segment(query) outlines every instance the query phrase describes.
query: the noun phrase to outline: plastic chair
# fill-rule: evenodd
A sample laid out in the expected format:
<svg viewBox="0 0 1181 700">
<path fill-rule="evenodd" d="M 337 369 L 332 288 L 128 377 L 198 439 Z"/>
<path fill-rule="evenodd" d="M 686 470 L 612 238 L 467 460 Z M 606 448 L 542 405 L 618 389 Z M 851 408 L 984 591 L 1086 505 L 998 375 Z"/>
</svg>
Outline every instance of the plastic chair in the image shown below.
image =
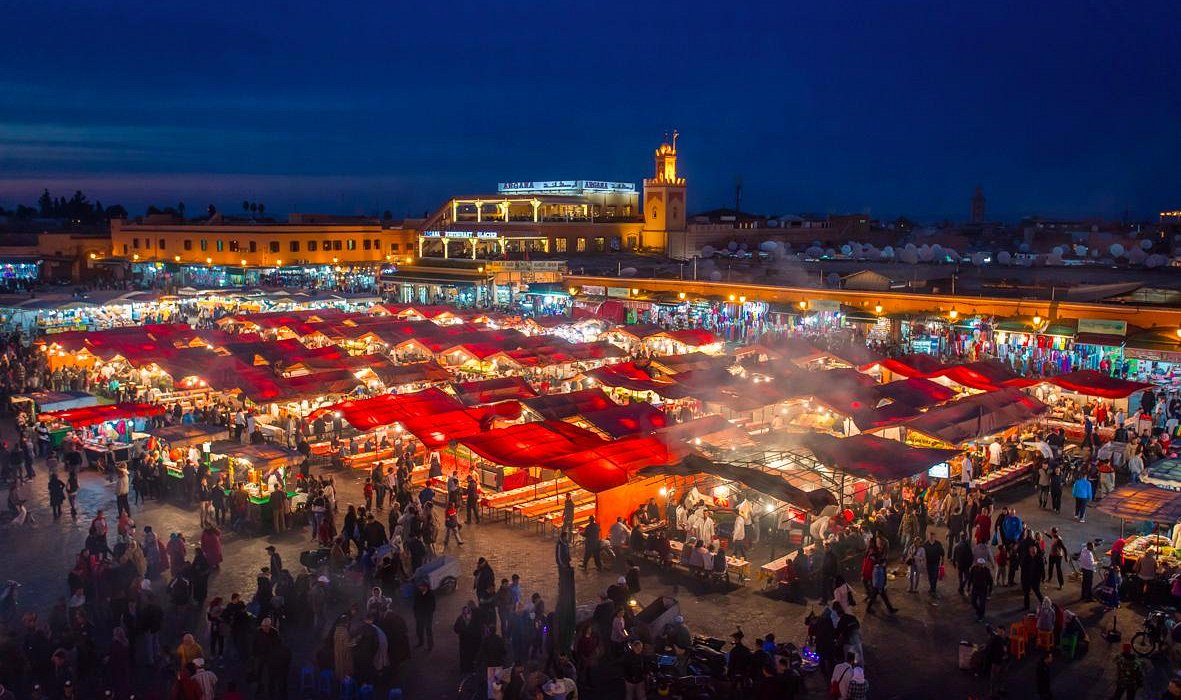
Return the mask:
<svg viewBox="0 0 1181 700">
<path fill-rule="evenodd" d="M 1010 639 L 1011 653 L 1015 659 L 1020 660 L 1026 654 L 1026 639 L 1023 637 L 1014 637 Z"/>
<path fill-rule="evenodd" d="M 403 700 L 403 693 L 401 688 L 391 688 L 388 693 L 386 700 Z"/>
<path fill-rule="evenodd" d="M 374 686 L 370 684 L 364 684 L 360 687 L 358 700 L 374 700 L 375 692 Z"/>
<path fill-rule="evenodd" d="M 1033 613 L 1029 613 L 1024 616 L 1025 634 L 1027 641 L 1035 640 L 1038 632 L 1037 627 L 1037 616 Z"/>
<path fill-rule="evenodd" d="M 1046 651 L 1051 651 L 1054 647 L 1054 631 L 1037 631 L 1037 648 Z"/>
<path fill-rule="evenodd" d="M 316 679 L 314 667 L 308 663 L 301 667 L 300 676 L 300 680 L 299 685 L 301 694 L 308 694 L 315 689 L 315 683 Z"/>
<path fill-rule="evenodd" d="M 347 676 L 341 681 L 340 688 L 340 700 L 356 700 L 357 688 L 354 680 L 351 676 Z"/>
<path fill-rule="evenodd" d="M 330 669 L 326 669 L 321 671 L 318 677 L 318 686 L 317 690 L 319 695 L 323 698 L 327 699 L 332 697 L 335 683 L 335 679 L 334 672 Z"/>
<path fill-rule="evenodd" d="M 1026 639 L 1027 635 L 1027 632 L 1024 621 L 1010 624 L 1009 633 L 1010 639 Z"/>
<path fill-rule="evenodd" d="M 1073 659 L 1077 652 L 1078 638 L 1078 634 L 1072 634 L 1068 635 L 1063 635 L 1059 643 L 1059 649 L 1063 652 L 1067 659 Z"/>
</svg>

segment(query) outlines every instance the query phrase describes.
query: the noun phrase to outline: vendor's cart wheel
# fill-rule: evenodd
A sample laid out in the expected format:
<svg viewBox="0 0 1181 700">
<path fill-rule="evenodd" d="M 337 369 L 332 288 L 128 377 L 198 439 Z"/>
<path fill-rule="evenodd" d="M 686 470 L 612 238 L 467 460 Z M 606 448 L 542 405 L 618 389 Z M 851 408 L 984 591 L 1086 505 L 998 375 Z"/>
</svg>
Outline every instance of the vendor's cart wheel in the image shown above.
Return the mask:
<svg viewBox="0 0 1181 700">
<path fill-rule="evenodd" d="M 439 585 L 438 590 L 449 593 L 455 591 L 457 586 L 457 578 L 453 576 L 448 576 L 443 579 Z"/>
<path fill-rule="evenodd" d="M 1151 656 L 1156 650 L 1157 646 L 1148 633 L 1141 631 L 1132 636 L 1131 643 L 1133 651 L 1143 657 Z"/>
</svg>

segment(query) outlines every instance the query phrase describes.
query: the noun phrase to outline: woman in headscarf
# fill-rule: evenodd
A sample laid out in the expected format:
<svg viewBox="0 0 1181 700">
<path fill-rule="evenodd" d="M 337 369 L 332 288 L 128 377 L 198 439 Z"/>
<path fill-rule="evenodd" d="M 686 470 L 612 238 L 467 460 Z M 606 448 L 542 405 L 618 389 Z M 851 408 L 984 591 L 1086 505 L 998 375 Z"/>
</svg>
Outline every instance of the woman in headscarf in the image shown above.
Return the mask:
<svg viewBox="0 0 1181 700">
<path fill-rule="evenodd" d="M 214 525 L 210 523 L 203 529 L 200 541 L 201 548 L 210 567 L 214 569 L 218 568 L 223 559 L 221 537 L 221 531 Z"/>
<path fill-rule="evenodd" d="M 152 579 L 159 575 L 161 568 L 161 560 L 159 543 L 157 538 L 150 525 L 144 528 L 145 535 L 143 545 L 143 552 L 147 567 L 146 577 Z"/>
<path fill-rule="evenodd" d="M 169 559 L 170 574 L 174 577 L 179 576 L 184 569 L 186 562 L 186 543 L 181 533 L 171 533 L 170 538 L 166 548 Z"/>
</svg>

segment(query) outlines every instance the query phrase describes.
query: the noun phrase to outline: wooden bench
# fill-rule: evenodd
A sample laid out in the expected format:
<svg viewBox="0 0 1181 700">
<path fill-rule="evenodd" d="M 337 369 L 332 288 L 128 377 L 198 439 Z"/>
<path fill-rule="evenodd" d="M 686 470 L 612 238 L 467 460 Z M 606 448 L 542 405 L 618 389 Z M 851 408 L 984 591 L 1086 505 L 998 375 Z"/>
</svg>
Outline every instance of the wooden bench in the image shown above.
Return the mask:
<svg viewBox="0 0 1181 700">
<path fill-rule="evenodd" d="M 596 505 L 593 501 L 592 503 L 575 508 L 573 525 L 572 529 L 576 533 L 583 528 L 596 511 Z M 551 532 L 557 533 L 563 528 L 564 520 L 564 515 L 560 512 L 556 512 L 538 518 L 537 522 L 539 526 L 551 525 Z"/>
<path fill-rule="evenodd" d="M 704 570 L 689 566 L 683 563 L 681 557 L 684 547 L 683 543 L 673 540 L 670 544 L 670 552 L 673 567 L 684 572 L 703 577 L 714 583 L 730 582 L 730 574 L 734 573 L 738 578 L 740 584 L 744 585 L 749 580 L 750 568 L 750 561 L 727 555 L 726 560 L 727 564 L 725 572 L 718 573 L 711 570 Z"/>
<path fill-rule="evenodd" d="M 798 550 L 793 550 L 787 554 L 763 565 L 760 569 L 759 576 L 761 585 L 763 589 L 767 589 L 777 582 L 782 571 L 787 568 L 796 557 Z M 815 550 L 815 544 L 811 544 L 803 548 L 804 554 L 810 557 Z"/>
<path fill-rule="evenodd" d="M 534 519 L 563 511 L 565 507 L 565 494 L 524 503 L 513 506 L 512 513 L 519 516 L 524 520 Z M 575 507 L 575 513 L 580 508 L 595 501 L 595 494 L 579 489 L 569 492 Z"/>
</svg>

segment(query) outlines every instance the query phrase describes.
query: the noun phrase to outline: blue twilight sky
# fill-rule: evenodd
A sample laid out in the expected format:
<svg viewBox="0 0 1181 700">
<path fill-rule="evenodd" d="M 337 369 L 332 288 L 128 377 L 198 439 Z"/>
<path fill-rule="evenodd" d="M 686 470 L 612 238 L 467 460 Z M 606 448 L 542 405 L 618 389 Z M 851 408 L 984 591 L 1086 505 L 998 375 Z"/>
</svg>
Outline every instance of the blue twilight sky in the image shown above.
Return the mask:
<svg viewBox="0 0 1181 700">
<path fill-rule="evenodd" d="M 677 127 L 692 211 L 732 204 L 735 178 L 744 180 L 744 209 L 765 213 L 867 211 L 880 217 L 966 218 L 972 188 L 984 185 L 991 217 L 1152 214 L 1163 208 L 1181 208 L 1181 5 L 1173 0 L 1137 2 L 960 0 L 922 1 L 572 2 L 227 1 L 40 0 L 7 5 L 0 63 L 0 205 L 34 201 L 44 185 L 65 194 L 79 187 L 108 204 L 122 201 L 134 214 L 150 203 L 238 211 L 243 199 L 262 200 L 270 210 L 418 215 L 454 194 L 490 192 L 501 180 L 598 179 L 638 181 L 652 172 L 652 151 L 666 130 Z"/>
</svg>

